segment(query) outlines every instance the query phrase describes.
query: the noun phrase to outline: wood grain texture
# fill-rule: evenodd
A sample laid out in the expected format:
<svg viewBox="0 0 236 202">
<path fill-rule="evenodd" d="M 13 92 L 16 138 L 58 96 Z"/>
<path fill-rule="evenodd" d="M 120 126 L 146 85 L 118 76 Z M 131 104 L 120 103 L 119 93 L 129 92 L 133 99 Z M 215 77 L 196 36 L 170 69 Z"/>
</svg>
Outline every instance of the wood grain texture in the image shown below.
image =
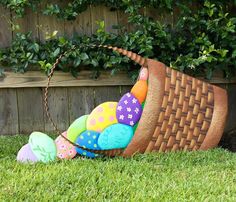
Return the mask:
<svg viewBox="0 0 236 202">
<path fill-rule="evenodd" d="M 78 118 L 83 115 L 89 114 L 94 108 L 95 107 L 94 94 L 94 88 L 92 87 L 73 87 L 68 89 L 68 95 L 69 101 L 68 106 L 69 104 L 70 123 L 71 123 Z"/>
<path fill-rule="evenodd" d="M 117 11 L 111 11 L 109 8 L 105 7 L 104 8 L 104 15 L 105 25 L 105 29 L 108 33 L 109 32 L 117 34 L 117 30 L 113 29 L 113 27 L 111 26 L 119 24 L 118 23 L 118 15 Z"/>
<path fill-rule="evenodd" d="M 7 47 L 11 44 L 12 39 L 12 35 L 11 24 L 10 25 L 11 18 L 10 11 L 6 9 L 1 6 L 0 7 L 0 48 Z"/>
<path fill-rule="evenodd" d="M 39 29 L 38 14 L 37 12 L 33 12 L 32 9 L 28 8 L 26 8 L 26 10 L 24 18 L 18 18 L 14 15 L 12 16 L 12 20 L 15 25 L 19 25 L 20 30 L 15 30 L 13 33 L 13 39 L 15 35 L 18 32 L 22 33 L 26 33 L 31 32 L 31 38 L 35 39 L 39 39 Z"/>
<path fill-rule="evenodd" d="M 39 88 L 23 88 L 21 89 L 17 89 L 18 104 L 19 124 L 19 133 L 22 134 L 30 134 L 34 131 L 43 131 L 45 130 L 44 123 L 44 111 L 43 107 L 42 90 Z"/>
<path fill-rule="evenodd" d="M 118 23 L 118 16 L 117 11 L 112 11 L 108 8 L 104 6 L 91 6 L 91 17 L 92 33 L 95 33 L 98 27 L 99 27 L 97 23 L 99 21 L 104 21 L 105 23 L 105 29 L 108 33 L 109 32 L 117 33 L 117 30 L 115 30 L 111 27 L 114 25 L 117 25 Z"/>
<path fill-rule="evenodd" d="M 124 31 L 125 32 L 129 32 L 133 30 L 133 29 L 132 25 L 128 22 L 128 14 L 127 14 L 122 11 L 117 11 L 117 19 L 118 25 L 122 27 Z M 123 31 L 119 30 L 119 34 L 122 34 L 122 32 Z"/>
<path fill-rule="evenodd" d="M 149 17 L 153 19 L 155 21 L 159 21 L 164 24 L 169 24 L 173 25 L 174 19 L 174 12 L 172 13 L 168 12 L 165 10 L 163 10 L 159 9 L 159 10 L 155 8 L 146 7 L 144 10 L 144 15 Z"/>
<path fill-rule="evenodd" d="M 49 105 L 49 111 L 52 117 L 52 118 L 60 131 L 64 132 L 69 126 L 69 116 L 68 99 L 67 88 L 51 88 L 49 91 L 48 103 Z M 46 115 L 45 115 L 44 119 L 45 125 L 45 131 L 50 132 L 54 132 L 54 129 L 51 123 L 48 119 Z"/>
<path fill-rule="evenodd" d="M 91 71 L 81 71 L 78 77 L 74 78 L 70 73 L 55 72 L 50 85 L 52 87 L 65 87 L 88 86 L 130 86 L 135 83 L 129 78 L 125 72 L 118 73 L 113 76 L 108 72 L 102 71 L 101 76 L 97 79 L 91 79 Z M 10 72 L 5 73 L 6 77 L 0 80 L 0 88 L 21 88 L 42 87 L 46 87 L 47 83 L 47 76 L 43 73 L 36 71 L 30 71 L 23 74 Z M 232 84 L 236 83 L 236 78 L 232 78 L 230 81 L 221 77 L 215 76 L 209 81 L 202 77 L 198 77 L 198 79 L 209 82 L 213 84 Z"/>
<path fill-rule="evenodd" d="M 105 8 L 102 6 L 93 6 L 92 4 L 91 9 L 91 20 L 92 24 L 91 25 L 92 29 L 92 33 L 95 33 L 98 27 L 99 27 L 97 23 L 99 21 L 105 21 L 104 10 Z"/>
<path fill-rule="evenodd" d="M 117 102 L 119 101 L 121 96 L 120 92 L 120 88 L 116 86 L 113 87 L 109 86 L 110 87 L 106 86 L 108 87 L 97 87 L 95 91 L 95 105 L 97 106 L 102 103 L 105 102 L 110 101 Z"/>
<path fill-rule="evenodd" d="M 130 92 L 132 87 L 134 87 L 132 85 L 129 85 L 125 86 L 121 86 L 121 90 L 120 88 L 121 92 L 121 96 L 127 93 L 128 92 Z"/>
<path fill-rule="evenodd" d="M 92 32 L 91 21 L 91 10 L 89 7 L 87 10 L 78 15 L 75 21 L 65 21 L 65 32 L 66 36 L 70 37 L 70 38 L 75 36 L 78 35 L 84 35 L 91 36 Z"/>
<path fill-rule="evenodd" d="M 41 14 L 38 15 L 39 23 L 39 33 L 40 41 L 44 42 L 46 40 L 46 36 L 49 35 L 50 35 L 55 31 L 57 31 L 57 36 L 63 36 L 65 33 L 65 29 L 64 20 L 58 19 L 57 17 L 53 16 L 48 16 Z M 54 0 L 52 1 L 46 0 L 48 1 L 43 1 L 43 3 L 41 3 L 41 7 L 45 8 L 44 7 L 48 4 L 53 3 L 57 2 L 56 3 L 60 5 L 61 3 L 63 6 L 63 2 L 60 3 L 60 2 Z"/>
<path fill-rule="evenodd" d="M 19 131 L 18 118 L 17 99 L 16 93 L 16 89 L 1 89 L 0 92 L 0 135 L 10 135 L 17 134 Z"/>
<path fill-rule="evenodd" d="M 69 73 L 55 72 L 50 85 L 52 87 L 59 87 L 82 86 L 107 86 L 128 85 L 132 85 L 132 82 L 130 78 L 123 72 L 115 74 L 114 76 L 110 75 L 110 72 L 101 72 L 101 76 L 97 79 L 91 79 L 91 72 L 89 71 L 82 71 L 77 78 L 75 78 Z M 37 71 L 31 71 L 24 74 L 23 74 L 8 72 L 5 73 L 6 77 L 4 79 L 0 80 L 0 88 L 7 88 L 38 87 L 46 87 L 47 83 L 47 76 L 44 74 Z"/>
</svg>

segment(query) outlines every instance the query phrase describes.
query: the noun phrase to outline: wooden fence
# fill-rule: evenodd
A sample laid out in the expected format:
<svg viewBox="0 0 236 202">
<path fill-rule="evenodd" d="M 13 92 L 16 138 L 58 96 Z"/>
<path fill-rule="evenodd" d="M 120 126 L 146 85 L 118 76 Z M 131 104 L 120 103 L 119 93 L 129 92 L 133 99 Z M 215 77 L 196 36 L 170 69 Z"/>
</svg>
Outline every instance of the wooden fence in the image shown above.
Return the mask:
<svg viewBox="0 0 236 202">
<path fill-rule="evenodd" d="M 62 73 L 55 73 L 51 85 L 49 93 L 49 97 L 50 113 L 61 131 L 66 130 L 71 123 L 77 118 L 85 114 L 89 114 L 94 107 L 105 101 L 118 101 L 122 95 L 130 90 L 132 83 L 126 74 L 121 73 L 111 77 L 108 72 L 103 72 L 97 80 L 88 79 L 91 72 L 80 72 L 78 79 L 73 78 L 70 74 Z M 53 134 L 54 130 L 47 118 L 44 111 L 44 105 L 43 101 L 44 91 L 47 82 L 47 78 L 45 75 L 38 72 L 29 72 L 25 74 L 6 73 L 6 78 L 0 81 L 0 135 L 29 134 L 33 131 L 41 131 Z M 235 102 L 236 98 L 236 83 L 234 79 L 230 82 L 217 78 L 213 78 L 212 83 L 216 84 L 228 89 L 229 95 L 229 113 L 226 130 L 236 127 L 236 106 Z"/>
<path fill-rule="evenodd" d="M 81 72 L 77 80 L 69 74 L 63 73 L 56 73 L 53 78 L 51 85 L 52 87 L 49 92 L 49 98 L 50 112 L 59 129 L 63 131 L 67 129 L 70 124 L 77 118 L 82 115 L 90 113 L 93 108 L 99 104 L 106 101 L 118 101 L 122 94 L 129 91 L 132 83 L 128 77 L 124 74 L 118 74 L 115 76 L 109 76 L 109 74 L 104 72 L 97 80 L 88 79 L 90 72 Z M 47 82 L 47 78 L 45 75 L 38 72 L 29 72 L 25 74 L 6 73 L 6 77 L 0 83 L 0 135 L 28 134 L 36 130 L 49 132 L 53 132 L 54 130 L 45 115 L 43 99 L 44 93 L 44 88 Z"/>
</svg>

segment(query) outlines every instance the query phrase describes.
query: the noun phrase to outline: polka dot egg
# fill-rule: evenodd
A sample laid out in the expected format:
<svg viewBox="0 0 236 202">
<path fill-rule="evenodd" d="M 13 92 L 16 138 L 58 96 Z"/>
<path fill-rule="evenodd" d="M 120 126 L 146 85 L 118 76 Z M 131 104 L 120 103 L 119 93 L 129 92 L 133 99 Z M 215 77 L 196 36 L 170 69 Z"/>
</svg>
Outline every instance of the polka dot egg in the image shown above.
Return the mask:
<svg viewBox="0 0 236 202">
<path fill-rule="evenodd" d="M 100 134 L 97 132 L 88 130 L 84 132 L 80 134 L 81 135 L 77 138 L 76 143 L 77 144 L 82 147 L 86 149 L 100 150 L 100 147 L 98 145 L 98 138 Z M 91 152 L 78 148 L 76 148 L 76 150 L 79 154 L 87 157 L 92 158 L 99 156 Z"/>
<path fill-rule="evenodd" d="M 90 130 L 95 131 L 100 133 L 101 132 L 107 127 L 118 122 L 116 116 L 116 114 L 117 102 L 105 102 L 96 107 L 91 113 L 88 117 L 87 122 L 87 130 Z"/>
</svg>

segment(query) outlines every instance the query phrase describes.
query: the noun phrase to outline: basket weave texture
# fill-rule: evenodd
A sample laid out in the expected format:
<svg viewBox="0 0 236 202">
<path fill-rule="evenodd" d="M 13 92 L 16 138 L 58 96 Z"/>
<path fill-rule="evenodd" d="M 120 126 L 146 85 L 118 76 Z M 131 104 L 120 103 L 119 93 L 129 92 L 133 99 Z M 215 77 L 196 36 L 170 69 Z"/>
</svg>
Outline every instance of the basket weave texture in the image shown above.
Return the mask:
<svg viewBox="0 0 236 202">
<path fill-rule="evenodd" d="M 129 156 L 139 152 L 143 153 L 155 151 L 164 152 L 180 150 L 189 150 L 208 149 L 217 146 L 223 133 L 225 123 L 227 114 L 227 94 L 225 90 L 172 69 L 157 61 L 148 59 L 147 64 L 149 71 L 149 84 L 145 107 L 136 132 L 131 142 L 122 155 Z"/>
</svg>

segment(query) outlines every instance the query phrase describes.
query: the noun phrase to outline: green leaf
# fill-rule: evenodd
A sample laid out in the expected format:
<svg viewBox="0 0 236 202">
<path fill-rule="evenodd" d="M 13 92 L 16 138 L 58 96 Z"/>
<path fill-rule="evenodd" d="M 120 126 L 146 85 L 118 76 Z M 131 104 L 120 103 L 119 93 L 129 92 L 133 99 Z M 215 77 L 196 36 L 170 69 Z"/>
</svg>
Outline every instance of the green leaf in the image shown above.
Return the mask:
<svg viewBox="0 0 236 202">
<path fill-rule="evenodd" d="M 94 67 L 97 67 L 98 65 L 98 61 L 94 59 L 93 60 L 92 58 L 91 63 Z"/>
<path fill-rule="evenodd" d="M 53 57 L 57 57 L 58 56 L 60 52 L 60 48 L 58 47 L 53 53 Z"/>
<path fill-rule="evenodd" d="M 212 78 L 213 72 L 211 68 L 207 68 L 207 74 L 206 75 L 208 80 L 210 80 Z"/>
<path fill-rule="evenodd" d="M 81 60 L 85 60 L 89 59 L 89 55 L 88 57 L 87 53 L 82 53 L 81 52 L 80 57 Z"/>
<path fill-rule="evenodd" d="M 37 54 L 39 51 L 39 45 L 36 43 L 34 43 L 33 45 L 33 49 Z"/>
<path fill-rule="evenodd" d="M 235 58 L 236 56 L 236 50 L 234 50 L 232 54 L 232 58 Z"/>
<path fill-rule="evenodd" d="M 80 58 L 76 58 L 74 61 L 74 66 L 77 67 L 81 64 L 81 59 Z"/>
</svg>

